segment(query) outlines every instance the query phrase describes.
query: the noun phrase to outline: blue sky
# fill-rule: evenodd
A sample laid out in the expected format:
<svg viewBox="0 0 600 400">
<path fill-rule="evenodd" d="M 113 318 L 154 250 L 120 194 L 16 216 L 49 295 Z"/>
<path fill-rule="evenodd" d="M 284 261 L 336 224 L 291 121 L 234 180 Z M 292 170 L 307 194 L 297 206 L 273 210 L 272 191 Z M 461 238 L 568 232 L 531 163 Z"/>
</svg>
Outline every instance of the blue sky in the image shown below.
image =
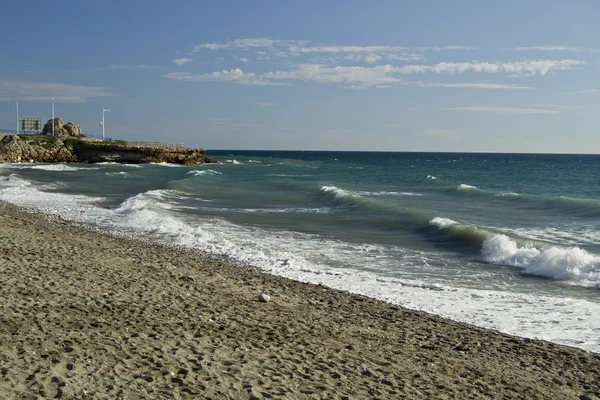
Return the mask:
<svg viewBox="0 0 600 400">
<path fill-rule="evenodd" d="M 111 109 L 106 115 L 106 135 L 118 139 L 181 142 L 210 149 L 263 149 L 600 153 L 600 2 L 591 1 L 222 1 L 149 2 L 25 1 L 3 5 L 0 17 L 5 39 L 0 42 L 0 128 L 15 129 L 16 114 L 12 102 L 19 101 L 20 117 L 51 118 L 51 98 L 56 98 L 56 115 L 81 125 L 85 132 L 100 133 L 101 107 Z"/>
</svg>

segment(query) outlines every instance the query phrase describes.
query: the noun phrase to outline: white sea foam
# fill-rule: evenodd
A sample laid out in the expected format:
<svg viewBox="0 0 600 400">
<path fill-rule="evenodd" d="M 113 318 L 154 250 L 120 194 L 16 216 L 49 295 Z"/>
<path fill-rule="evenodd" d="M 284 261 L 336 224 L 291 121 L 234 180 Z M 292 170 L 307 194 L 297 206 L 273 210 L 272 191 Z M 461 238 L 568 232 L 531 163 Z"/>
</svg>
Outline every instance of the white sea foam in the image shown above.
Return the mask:
<svg viewBox="0 0 600 400">
<path fill-rule="evenodd" d="M 477 189 L 477 187 L 475 186 L 464 184 L 460 184 L 458 187 L 459 190 L 470 190 Z"/>
<path fill-rule="evenodd" d="M 105 175 L 112 176 L 118 176 L 123 177 L 130 176 L 129 173 L 123 171 L 119 171 L 117 172 L 106 172 Z"/>
<path fill-rule="evenodd" d="M 187 172 L 187 175 L 192 175 L 196 176 L 205 175 L 219 175 L 223 174 L 221 172 L 209 169 L 205 169 L 207 170 L 194 170 Z"/>
<path fill-rule="evenodd" d="M 424 195 L 422 193 L 406 192 L 384 191 L 360 191 L 359 193 L 360 195 L 369 196 L 415 196 L 420 197 Z"/>
<path fill-rule="evenodd" d="M 600 257 L 589 253 L 583 249 L 576 247 L 562 248 L 554 246 L 545 248 L 538 248 L 531 246 L 525 246 L 519 247 L 516 242 L 505 235 L 500 234 L 492 237 L 484 241 L 482 249 L 482 255 L 485 261 L 493 264 L 519 267 L 527 274 L 546 277 L 554 279 L 571 281 L 578 284 L 593 286 L 600 285 Z"/>
<path fill-rule="evenodd" d="M 184 167 L 185 167 L 185 165 L 179 164 L 169 163 L 165 162 L 153 163 L 155 162 L 149 164 L 165 167 L 177 168 Z"/>
<path fill-rule="evenodd" d="M 435 226 L 440 230 L 448 228 L 450 226 L 455 225 L 458 223 L 457 222 L 451 219 L 440 217 L 436 217 L 429 221 L 430 226 L 431 225 Z"/>
<path fill-rule="evenodd" d="M 230 159 L 225 161 L 227 163 L 235 164 L 236 165 L 241 163 L 234 159 Z"/>
<path fill-rule="evenodd" d="M 96 165 L 114 165 L 126 167 L 136 168 L 140 168 L 143 166 L 139 164 L 126 164 L 115 162 L 102 162 L 100 163 L 96 163 Z"/>
<path fill-rule="evenodd" d="M 439 179 L 436 177 L 431 175 L 427 175 L 427 179 L 435 180 Z"/>
<path fill-rule="evenodd" d="M 62 171 L 67 171 L 90 170 L 95 168 L 83 167 L 75 167 L 63 164 L 49 164 L 47 165 L 36 165 L 29 167 L 32 169 L 40 170 L 53 171 L 61 172 Z"/>
</svg>

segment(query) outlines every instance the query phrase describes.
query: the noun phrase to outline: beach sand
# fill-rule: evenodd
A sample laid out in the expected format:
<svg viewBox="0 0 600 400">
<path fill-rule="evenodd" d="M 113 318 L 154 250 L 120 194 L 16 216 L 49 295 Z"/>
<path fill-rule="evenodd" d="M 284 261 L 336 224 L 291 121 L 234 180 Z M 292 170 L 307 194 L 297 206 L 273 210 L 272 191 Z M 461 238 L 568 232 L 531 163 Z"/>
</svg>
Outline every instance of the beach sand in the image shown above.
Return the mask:
<svg viewBox="0 0 600 400">
<path fill-rule="evenodd" d="M 263 399 L 451 399 L 515 398 L 522 399 L 594 399 L 600 396 L 600 355 L 561 345 L 509 336 L 317 285 L 306 284 L 265 274 L 251 267 L 238 266 L 200 254 L 145 241 L 117 238 L 0 202 L 0 398 L 129 399 Z M 269 303 L 256 300 L 261 291 L 271 295 Z"/>
</svg>

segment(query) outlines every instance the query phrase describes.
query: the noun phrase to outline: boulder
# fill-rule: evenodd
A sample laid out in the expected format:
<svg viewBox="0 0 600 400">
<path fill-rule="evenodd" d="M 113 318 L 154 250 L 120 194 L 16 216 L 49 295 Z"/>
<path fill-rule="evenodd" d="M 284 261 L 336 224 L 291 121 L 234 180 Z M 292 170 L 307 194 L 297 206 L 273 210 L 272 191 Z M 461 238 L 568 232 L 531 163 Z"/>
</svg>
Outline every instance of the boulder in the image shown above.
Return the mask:
<svg viewBox="0 0 600 400">
<path fill-rule="evenodd" d="M 71 122 L 69 122 L 62 127 L 67 131 L 69 137 L 70 136 L 81 136 L 82 134 L 81 127 Z"/>
<path fill-rule="evenodd" d="M 42 132 L 44 134 L 52 134 L 52 126 L 54 123 L 54 134 L 57 136 L 67 136 L 68 134 L 67 130 L 64 127 L 62 118 L 58 117 L 58 118 L 51 119 L 47 121 L 47 122 L 44 126 Z"/>
</svg>

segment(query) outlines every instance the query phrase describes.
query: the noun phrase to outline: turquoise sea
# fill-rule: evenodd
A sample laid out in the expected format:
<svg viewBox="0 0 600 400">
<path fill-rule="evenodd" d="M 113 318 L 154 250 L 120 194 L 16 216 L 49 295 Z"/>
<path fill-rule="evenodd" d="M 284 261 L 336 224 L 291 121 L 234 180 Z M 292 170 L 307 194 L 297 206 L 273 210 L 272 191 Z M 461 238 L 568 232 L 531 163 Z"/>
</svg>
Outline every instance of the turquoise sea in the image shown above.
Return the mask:
<svg viewBox="0 0 600 400">
<path fill-rule="evenodd" d="M 570 155 L 239 151 L 208 151 L 208 155 L 223 163 L 200 166 L 88 164 L 9 164 L 0 166 L 0 199 L 20 205 L 29 206 L 117 234 L 149 236 L 252 265 L 277 275 L 334 287 L 481 326 L 526 337 L 539 338 L 600 352 L 600 155 Z"/>
</svg>

